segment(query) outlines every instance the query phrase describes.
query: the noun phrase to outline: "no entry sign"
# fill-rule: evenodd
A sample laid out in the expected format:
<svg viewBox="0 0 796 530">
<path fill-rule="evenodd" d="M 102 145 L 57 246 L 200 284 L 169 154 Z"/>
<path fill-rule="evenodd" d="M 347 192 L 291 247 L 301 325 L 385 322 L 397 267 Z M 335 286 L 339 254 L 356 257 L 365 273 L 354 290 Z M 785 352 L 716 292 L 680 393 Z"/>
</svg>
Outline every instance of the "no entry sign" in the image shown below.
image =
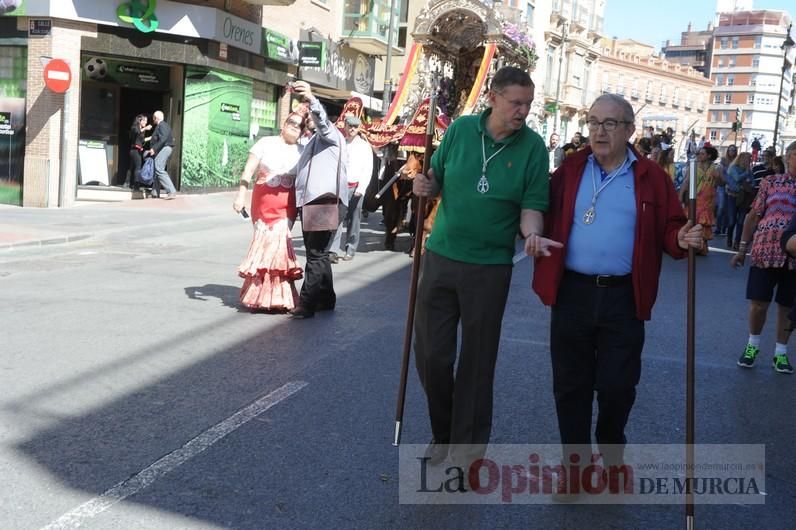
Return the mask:
<svg viewBox="0 0 796 530">
<path fill-rule="evenodd" d="M 57 93 L 63 93 L 67 91 L 71 83 L 72 75 L 69 65 L 64 60 L 58 59 L 52 59 L 45 65 L 43 74 L 45 85 L 51 90 Z"/>
</svg>

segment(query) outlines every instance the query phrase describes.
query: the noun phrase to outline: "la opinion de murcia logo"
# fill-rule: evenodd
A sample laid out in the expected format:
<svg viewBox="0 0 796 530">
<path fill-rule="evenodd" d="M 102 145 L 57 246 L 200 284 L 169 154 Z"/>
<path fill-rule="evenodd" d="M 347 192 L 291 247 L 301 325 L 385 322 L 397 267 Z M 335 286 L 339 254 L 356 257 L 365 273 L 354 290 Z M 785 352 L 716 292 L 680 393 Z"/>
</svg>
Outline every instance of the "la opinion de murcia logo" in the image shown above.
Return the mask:
<svg viewBox="0 0 796 530">
<path fill-rule="evenodd" d="M 154 32 L 158 27 L 159 23 L 155 11 L 157 4 L 157 0 L 148 0 L 145 2 L 142 0 L 132 0 L 122 4 L 117 8 L 117 18 L 123 22 L 132 25 L 141 32 L 146 33 Z"/>
</svg>

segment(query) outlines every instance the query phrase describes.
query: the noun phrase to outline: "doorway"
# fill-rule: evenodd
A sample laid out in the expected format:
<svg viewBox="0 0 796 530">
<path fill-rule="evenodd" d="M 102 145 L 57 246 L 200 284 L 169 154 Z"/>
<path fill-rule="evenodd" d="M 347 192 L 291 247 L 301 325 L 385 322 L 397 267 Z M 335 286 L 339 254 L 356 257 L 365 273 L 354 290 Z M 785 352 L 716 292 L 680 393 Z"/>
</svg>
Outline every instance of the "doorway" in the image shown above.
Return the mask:
<svg viewBox="0 0 796 530">
<path fill-rule="evenodd" d="M 129 152 L 131 140 L 130 135 L 134 119 L 139 114 L 145 114 L 152 125 L 152 114 L 158 110 L 163 110 L 168 121 L 168 108 L 167 108 L 169 93 L 164 91 L 143 90 L 135 88 L 121 87 L 119 96 L 118 125 L 117 137 L 118 143 L 119 162 L 113 181 L 113 185 L 120 186 L 124 185 L 130 165 L 130 157 Z M 149 131 L 148 136 L 153 131 Z"/>
</svg>

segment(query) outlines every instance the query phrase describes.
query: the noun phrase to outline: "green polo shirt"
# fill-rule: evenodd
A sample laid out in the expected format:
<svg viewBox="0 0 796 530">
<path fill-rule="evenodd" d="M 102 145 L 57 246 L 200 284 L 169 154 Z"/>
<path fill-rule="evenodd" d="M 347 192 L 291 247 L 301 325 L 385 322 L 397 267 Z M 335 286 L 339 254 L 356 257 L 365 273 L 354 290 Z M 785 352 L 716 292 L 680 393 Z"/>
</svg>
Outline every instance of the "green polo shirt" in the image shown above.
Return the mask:
<svg viewBox="0 0 796 530">
<path fill-rule="evenodd" d="M 435 177 L 441 186 L 441 202 L 427 246 L 432 251 L 453 260 L 476 264 L 511 264 L 519 227 L 521 209 L 531 209 L 544 212 L 548 209 L 549 186 L 548 159 L 547 149 L 541 137 L 526 126 L 502 140 L 494 141 L 487 130 L 486 121 L 492 109 L 488 109 L 480 115 L 460 117 L 448 128 L 431 162 Z M 482 141 L 487 159 L 505 146 L 489 163 L 486 172 L 489 188 L 484 194 L 478 188 L 483 161 Z"/>
</svg>

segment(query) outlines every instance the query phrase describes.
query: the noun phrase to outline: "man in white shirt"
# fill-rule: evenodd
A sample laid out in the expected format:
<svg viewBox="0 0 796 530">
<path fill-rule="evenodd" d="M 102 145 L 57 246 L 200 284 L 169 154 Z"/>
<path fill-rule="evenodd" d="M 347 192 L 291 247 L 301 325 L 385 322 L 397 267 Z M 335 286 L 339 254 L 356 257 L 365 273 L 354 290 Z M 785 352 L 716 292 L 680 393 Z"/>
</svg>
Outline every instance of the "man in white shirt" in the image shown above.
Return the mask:
<svg viewBox="0 0 796 530">
<path fill-rule="evenodd" d="M 357 116 L 349 115 L 344 120 L 344 135 L 347 141 L 348 155 L 347 171 L 348 181 L 348 206 L 345 217 L 342 217 L 330 247 L 330 260 L 336 264 L 339 253 L 341 259 L 348 261 L 353 259 L 357 249 L 359 240 L 363 196 L 369 184 L 373 169 L 373 152 L 369 142 L 359 135 L 361 121 Z M 346 234 L 345 240 L 341 237 L 345 228 Z"/>
</svg>

